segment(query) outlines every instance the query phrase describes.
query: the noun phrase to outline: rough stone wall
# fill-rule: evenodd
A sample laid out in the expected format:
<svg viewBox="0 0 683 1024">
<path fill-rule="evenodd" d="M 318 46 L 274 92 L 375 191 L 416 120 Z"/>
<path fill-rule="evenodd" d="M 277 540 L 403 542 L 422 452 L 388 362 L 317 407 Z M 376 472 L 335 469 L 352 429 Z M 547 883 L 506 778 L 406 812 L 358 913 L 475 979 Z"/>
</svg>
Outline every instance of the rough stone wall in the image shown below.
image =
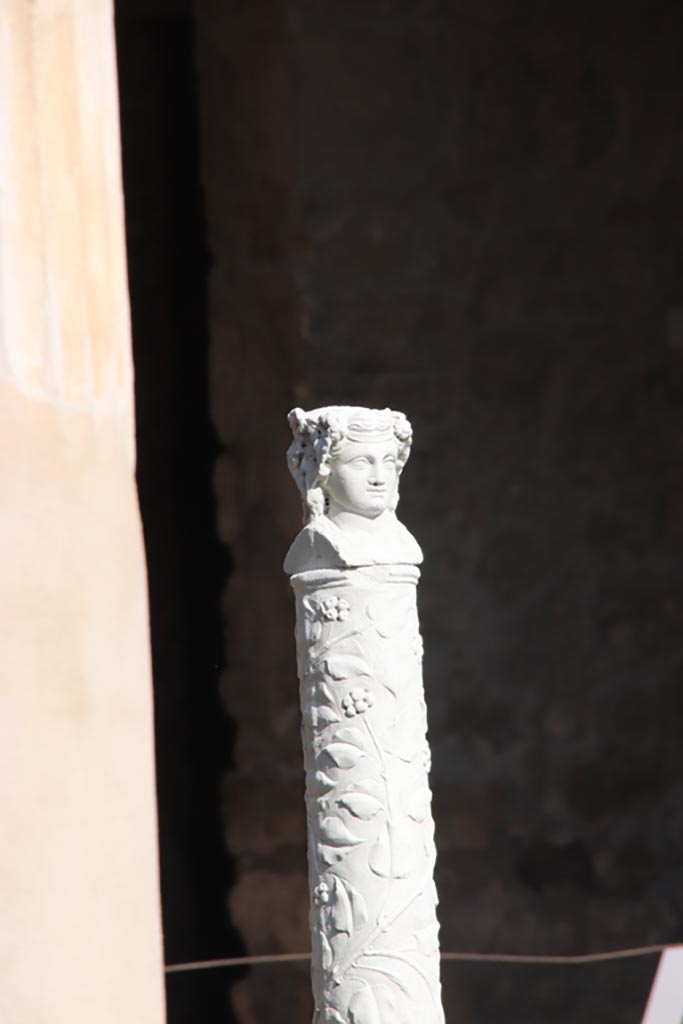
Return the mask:
<svg viewBox="0 0 683 1024">
<path fill-rule="evenodd" d="M 234 771 L 225 779 L 225 838 L 239 870 L 229 901 L 235 922 L 252 953 L 306 949 L 305 833 L 291 598 L 279 565 L 298 524 L 298 501 L 284 464 L 288 407 L 343 402 L 402 408 L 414 422 L 416 446 L 403 485 L 402 516 L 426 549 L 420 597 L 431 730 L 443 949 L 571 952 L 683 938 L 683 835 L 681 642 L 683 322 L 683 84 L 680 42 L 683 16 L 675 3 L 486 2 L 445 4 L 434 0 L 258 0 L 248 3 L 207 1 L 197 5 L 197 52 L 210 252 L 213 416 L 224 450 L 216 465 L 218 527 L 236 562 L 224 599 L 228 663 L 221 691 L 238 728 Z M 541 969 L 446 966 L 444 976 L 447 1017 L 458 1024 L 502 1021 L 636 1024 L 655 964 L 645 961 L 601 968 Z M 243 1024 L 280 1020 L 305 1021 L 310 1007 L 305 969 L 274 967 L 253 972 L 234 997 Z"/>
</svg>

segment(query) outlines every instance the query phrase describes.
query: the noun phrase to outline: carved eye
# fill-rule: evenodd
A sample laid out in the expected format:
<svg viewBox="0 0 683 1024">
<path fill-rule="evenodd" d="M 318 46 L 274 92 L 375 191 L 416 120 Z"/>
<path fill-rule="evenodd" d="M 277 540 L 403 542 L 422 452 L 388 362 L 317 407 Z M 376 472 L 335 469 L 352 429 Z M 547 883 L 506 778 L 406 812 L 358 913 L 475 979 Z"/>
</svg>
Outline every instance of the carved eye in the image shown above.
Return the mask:
<svg viewBox="0 0 683 1024">
<path fill-rule="evenodd" d="M 361 467 L 369 465 L 369 458 L 362 456 L 358 456 L 352 460 L 350 464 L 356 467 Z"/>
<path fill-rule="evenodd" d="M 396 456 L 392 455 L 388 455 L 384 457 L 383 462 L 386 464 L 396 465 L 397 459 L 396 461 Z"/>
</svg>

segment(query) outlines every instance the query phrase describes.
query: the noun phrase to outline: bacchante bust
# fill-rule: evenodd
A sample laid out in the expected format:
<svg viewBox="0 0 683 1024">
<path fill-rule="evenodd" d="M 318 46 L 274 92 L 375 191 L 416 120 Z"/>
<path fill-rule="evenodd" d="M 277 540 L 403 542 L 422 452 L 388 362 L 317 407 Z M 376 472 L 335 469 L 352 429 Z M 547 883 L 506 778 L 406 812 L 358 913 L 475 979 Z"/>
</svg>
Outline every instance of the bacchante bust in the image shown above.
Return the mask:
<svg viewBox="0 0 683 1024">
<path fill-rule="evenodd" d="M 379 564 L 421 564 L 422 554 L 419 545 L 396 516 L 399 478 L 410 454 L 412 431 L 409 421 L 400 412 L 341 406 L 332 406 L 307 412 L 296 407 L 288 416 L 294 439 L 288 451 L 288 465 L 303 497 L 305 526 L 290 548 L 285 563 L 285 572 L 292 574 L 317 568 L 356 567 Z"/>
<path fill-rule="evenodd" d="M 293 410 L 288 419 L 294 436 L 287 459 L 303 499 L 305 524 L 284 561 L 296 598 L 296 633 L 306 788 L 314 1024 L 443 1024 L 439 976 L 438 926 L 433 875 L 435 852 L 428 777 L 430 758 L 421 668 L 422 650 L 415 593 L 423 555 L 416 541 L 396 517 L 399 478 L 410 453 L 412 430 L 404 414 L 388 410 L 332 406 L 311 411 Z"/>
</svg>

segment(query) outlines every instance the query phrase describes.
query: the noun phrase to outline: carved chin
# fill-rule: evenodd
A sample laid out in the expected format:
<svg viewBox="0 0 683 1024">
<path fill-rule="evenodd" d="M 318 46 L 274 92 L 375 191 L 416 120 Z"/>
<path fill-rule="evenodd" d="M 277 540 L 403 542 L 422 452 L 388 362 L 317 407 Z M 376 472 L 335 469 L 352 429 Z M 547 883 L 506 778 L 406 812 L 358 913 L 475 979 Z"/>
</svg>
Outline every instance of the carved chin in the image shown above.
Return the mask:
<svg viewBox="0 0 683 1024">
<path fill-rule="evenodd" d="M 375 501 L 369 500 L 359 511 L 360 514 L 366 517 L 376 517 L 382 514 L 387 509 L 386 501 L 383 499 L 376 499 Z"/>
<path fill-rule="evenodd" d="M 364 501 L 367 508 L 375 510 L 379 509 L 384 510 L 387 506 L 387 496 L 385 493 L 377 494 L 369 493 Z"/>
</svg>

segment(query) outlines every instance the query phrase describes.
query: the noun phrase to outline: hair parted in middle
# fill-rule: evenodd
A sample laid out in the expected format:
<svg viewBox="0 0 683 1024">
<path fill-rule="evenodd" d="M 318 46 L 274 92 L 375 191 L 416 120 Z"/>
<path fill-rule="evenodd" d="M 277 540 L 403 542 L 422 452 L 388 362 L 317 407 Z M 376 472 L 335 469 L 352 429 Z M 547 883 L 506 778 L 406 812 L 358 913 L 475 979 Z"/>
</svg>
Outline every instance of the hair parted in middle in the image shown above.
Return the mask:
<svg viewBox="0 0 683 1024">
<path fill-rule="evenodd" d="M 288 421 L 294 438 L 288 450 L 287 456 L 289 469 L 301 493 L 304 506 L 304 521 L 308 522 L 324 515 L 326 508 L 325 484 L 330 475 L 334 456 L 347 440 L 395 439 L 397 443 L 397 471 L 399 476 L 409 456 L 412 442 L 412 427 L 403 413 L 387 409 L 380 410 L 346 406 L 330 406 L 306 412 L 297 406 L 288 414 Z M 398 502 L 397 487 L 395 507 Z"/>
</svg>

